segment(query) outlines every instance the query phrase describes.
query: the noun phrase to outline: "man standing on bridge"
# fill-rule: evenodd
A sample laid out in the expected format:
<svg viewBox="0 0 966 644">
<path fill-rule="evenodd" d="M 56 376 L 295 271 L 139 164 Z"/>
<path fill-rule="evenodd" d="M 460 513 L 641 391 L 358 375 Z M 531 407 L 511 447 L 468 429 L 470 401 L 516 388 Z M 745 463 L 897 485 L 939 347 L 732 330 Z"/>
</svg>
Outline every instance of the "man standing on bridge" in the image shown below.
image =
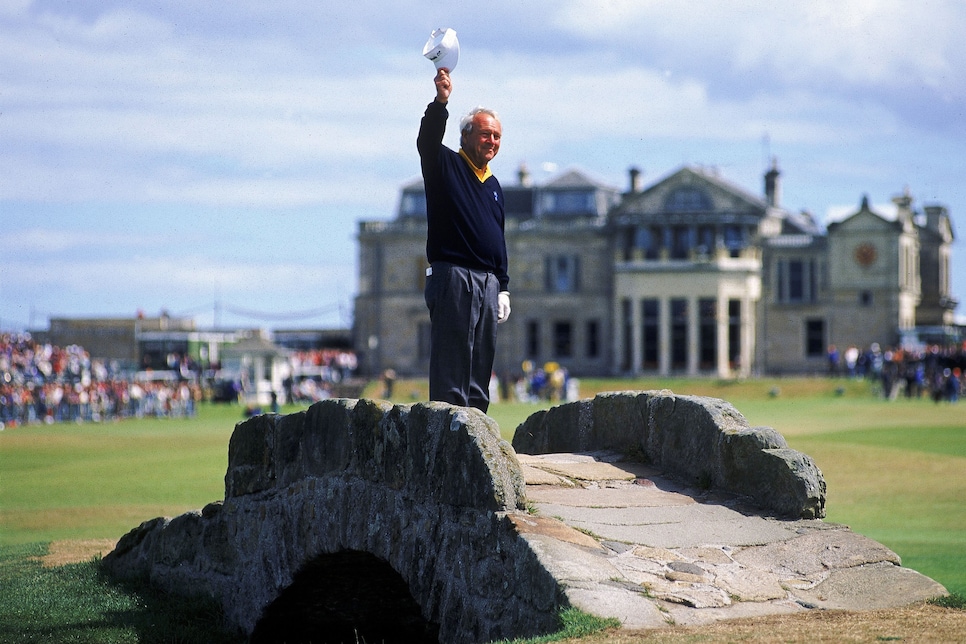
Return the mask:
<svg viewBox="0 0 966 644">
<path fill-rule="evenodd" d="M 442 144 L 448 114 L 447 105 L 452 88 L 449 69 L 440 67 L 435 78 L 436 98 L 427 108 L 421 121 L 417 142 L 427 202 L 428 235 L 426 248 L 428 262 L 425 298 L 431 317 L 430 399 L 487 410 L 489 403 L 489 385 L 496 348 L 496 325 L 506 320 L 510 312 L 506 246 L 504 232 L 505 209 L 502 188 L 488 165 L 500 149 L 502 126 L 495 112 L 484 108 L 475 108 L 460 122 L 461 148 L 457 153 Z"/>
</svg>

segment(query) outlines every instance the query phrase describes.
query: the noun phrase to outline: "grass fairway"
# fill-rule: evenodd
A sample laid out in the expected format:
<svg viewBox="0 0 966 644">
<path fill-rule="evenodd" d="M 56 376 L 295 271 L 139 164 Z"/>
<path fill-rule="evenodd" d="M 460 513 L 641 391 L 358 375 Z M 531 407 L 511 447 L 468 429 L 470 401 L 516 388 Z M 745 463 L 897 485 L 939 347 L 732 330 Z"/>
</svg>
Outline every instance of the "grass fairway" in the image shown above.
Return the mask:
<svg viewBox="0 0 966 644">
<path fill-rule="evenodd" d="M 910 429 L 890 427 L 790 437 L 791 446 L 813 456 L 825 475 L 828 487 L 828 520 L 849 524 L 854 530 L 885 544 L 900 555 L 904 564 L 943 583 L 952 592 L 966 594 L 966 448 L 966 428 L 924 426 Z"/>
<path fill-rule="evenodd" d="M 867 383 L 818 379 L 755 380 L 739 382 L 684 380 L 584 380 L 580 394 L 587 398 L 600 391 L 670 389 L 678 394 L 708 395 L 728 400 L 754 425 L 774 426 L 792 446 L 814 457 L 828 482 L 828 520 L 845 524 L 895 550 L 907 565 L 943 583 L 952 593 L 966 593 L 966 407 L 915 400 L 882 401 L 872 396 Z M 228 441 L 235 424 L 242 419 L 240 407 L 205 405 L 192 420 L 143 420 L 104 424 L 33 426 L 0 432 L 0 546 L 71 539 L 116 539 L 144 521 L 161 515 L 172 516 L 222 498 Z M 489 409 L 507 439 L 521 421 L 547 404 L 497 403 Z M 397 382 L 398 402 L 425 398 L 425 381 Z M 363 395 L 378 398 L 382 385 L 372 384 Z"/>
<path fill-rule="evenodd" d="M 241 412 L 239 406 L 202 406 L 196 419 L 147 419 L 103 424 L 31 426 L 1 432 L 0 441 L 0 544 L 14 544 L 63 539 L 118 538 L 143 521 L 159 516 L 173 516 L 223 497 L 228 441 Z"/>
</svg>

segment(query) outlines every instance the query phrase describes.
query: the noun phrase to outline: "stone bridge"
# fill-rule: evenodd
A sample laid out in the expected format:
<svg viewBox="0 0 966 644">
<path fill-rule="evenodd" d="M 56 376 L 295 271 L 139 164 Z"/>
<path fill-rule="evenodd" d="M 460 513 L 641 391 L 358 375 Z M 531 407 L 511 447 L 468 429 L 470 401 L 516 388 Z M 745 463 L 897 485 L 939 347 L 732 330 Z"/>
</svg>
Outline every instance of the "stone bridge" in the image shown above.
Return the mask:
<svg viewBox="0 0 966 644">
<path fill-rule="evenodd" d="M 141 577 L 172 592 L 213 597 L 221 604 L 229 624 L 256 642 L 305 641 L 311 631 L 316 642 L 482 642 L 543 634 L 559 629 L 559 611 L 571 605 L 634 625 L 662 625 L 667 615 L 654 608 L 649 586 L 627 571 L 633 537 L 611 543 L 542 513 L 546 505 L 528 501 L 524 472 L 534 472 L 534 459 L 522 466 L 517 453 L 610 451 L 609 483 L 589 485 L 579 475 L 550 477 L 573 490 L 631 485 L 620 494 L 643 492 L 664 476 L 760 509 L 773 535 L 802 536 L 796 523 L 822 524 L 826 488 L 820 472 L 806 455 L 790 450 L 774 429 L 752 428 L 732 406 L 720 400 L 680 396 L 664 391 L 614 393 L 536 413 L 517 429 L 513 447 L 501 438 L 497 423 L 477 410 L 436 403 L 394 405 L 384 401 L 337 399 L 320 402 L 301 413 L 255 417 L 237 425 L 230 441 L 225 499 L 175 518 L 156 518 L 129 532 L 103 561 L 104 568 L 119 578 Z M 668 583 L 708 569 L 657 561 L 672 556 L 652 548 L 633 561 L 633 570 L 666 566 Z M 672 588 L 662 597 L 698 608 L 741 592 L 674 595 Z M 803 609 L 808 603 L 788 597 L 783 585 L 769 610 Z M 872 557 L 850 558 L 844 566 L 884 562 L 895 569 L 899 559 L 889 552 Z M 934 581 L 916 594 L 903 587 L 907 601 L 944 592 Z M 629 609 L 607 600 L 617 592 Z M 635 469 L 656 468 L 651 480 Z"/>
</svg>

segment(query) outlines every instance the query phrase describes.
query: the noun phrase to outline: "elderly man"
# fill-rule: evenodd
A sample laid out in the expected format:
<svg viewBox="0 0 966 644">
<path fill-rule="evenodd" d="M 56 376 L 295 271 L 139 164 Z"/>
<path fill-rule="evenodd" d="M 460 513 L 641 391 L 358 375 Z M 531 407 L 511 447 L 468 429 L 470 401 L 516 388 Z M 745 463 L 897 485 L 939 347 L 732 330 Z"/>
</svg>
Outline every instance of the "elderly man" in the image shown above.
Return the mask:
<svg viewBox="0 0 966 644">
<path fill-rule="evenodd" d="M 456 153 L 442 144 L 448 114 L 447 105 L 452 88 L 449 70 L 441 68 L 435 77 L 436 97 L 426 110 L 421 122 L 417 142 L 427 201 L 428 236 L 426 249 L 430 267 L 427 271 L 425 298 L 431 317 L 430 399 L 487 410 L 489 403 L 489 386 L 496 345 L 496 324 L 506 320 L 510 312 L 504 220 L 505 212 L 502 188 L 489 168 L 489 163 L 499 151 L 502 132 L 500 121 L 492 110 L 477 108 L 461 120 L 461 149 Z"/>
</svg>

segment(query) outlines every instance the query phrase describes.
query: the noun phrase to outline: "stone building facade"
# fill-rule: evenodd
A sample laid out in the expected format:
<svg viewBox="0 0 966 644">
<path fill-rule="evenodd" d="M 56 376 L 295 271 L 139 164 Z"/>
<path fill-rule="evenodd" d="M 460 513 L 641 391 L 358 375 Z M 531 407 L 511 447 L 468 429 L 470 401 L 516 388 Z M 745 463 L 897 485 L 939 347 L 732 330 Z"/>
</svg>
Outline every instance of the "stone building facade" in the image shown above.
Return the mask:
<svg viewBox="0 0 966 644">
<path fill-rule="evenodd" d="M 519 374 L 523 361 L 561 363 L 572 375 L 707 375 L 724 378 L 766 374 L 823 372 L 829 345 L 892 346 L 918 328 L 951 326 L 957 301 L 951 296 L 950 255 L 955 236 L 947 209 L 939 204 L 917 211 L 908 192 L 895 197 L 896 217 L 876 213 L 865 198 L 854 214 L 823 229 L 808 212 L 793 212 L 781 206 L 781 176 L 775 163 L 764 176 L 762 195 L 754 194 L 723 179 L 717 172 L 687 165 L 643 189 L 637 169 L 631 169 L 626 193 L 572 169 L 544 185 L 535 186 L 522 166 L 515 185 L 504 185 L 512 315 L 499 329 L 495 370 L 499 376 Z M 401 375 L 420 375 L 428 372 L 429 318 L 423 297 L 425 278 L 425 197 L 421 180 L 403 186 L 397 217 L 388 221 L 364 221 L 359 224 L 359 283 L 353 332 L 362 370 L 373 375 L 391 368 Z"/>
</svg>

